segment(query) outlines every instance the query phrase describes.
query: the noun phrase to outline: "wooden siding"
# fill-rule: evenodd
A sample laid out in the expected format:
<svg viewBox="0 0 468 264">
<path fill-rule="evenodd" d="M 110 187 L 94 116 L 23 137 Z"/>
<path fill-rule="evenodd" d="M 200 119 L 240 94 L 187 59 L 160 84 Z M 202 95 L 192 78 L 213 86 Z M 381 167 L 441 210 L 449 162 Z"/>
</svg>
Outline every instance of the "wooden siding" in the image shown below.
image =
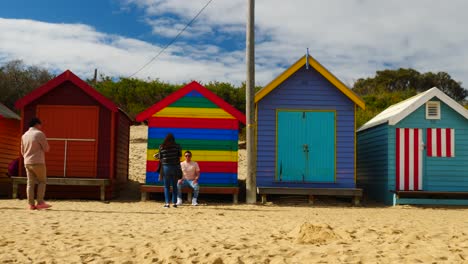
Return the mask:
<svg viewBox="0 0 468 264">
<path fill-rule="evenodd" d="M 369 198 L 376 201 L 387 203 L 387 204 L 392 203 L 388 187 L 388 138 L 388 129 L 386 124 L 383 124 L 361 132 L 357 133 L 357 184 L 359 188 L 363 188 L 365 195 Z"/>
<path fill-rule="evenodd" d="M 65 105 L 88 106 L 99 106 L 99 128 L 97 162 L 97 178 L 110 178 L 110 169 L 109 165 L 110 159 L 110 141 L 111 111 L 101 105 L 93 98 L 76 86 L 71 82 L 67 81 L 57 87 L 24 107 L 23 130 L 23 134 L 28 128 L 28 123 L 31 118 L 37 116 L 36 109 L 38 105 Z M 22 175 L 25 175 L 24 170 Z"/>
<path fill-rule="evenodd" d="M 153 155 L 158 152 L 158 148 L 167 134 L 172 133 L 175 138 L 177 143 L 181 145 L 184 151 L 189 150 L 192 152 L 194 161 L 198 162 L 201 170 L 200 179 L 200 184 L 207 186 L 230 186 L 237 185 L 238 131 L 238 120 L 223 108 L 220 107 L 201 93 L 195 90 L 188 91 L 181 97 L 169 105 L 152 114 L 148 121 L 148 140 L 147 155 L 146 184 L 163 184 L 158 179 L 158 173 L 155 171 L 157 167 L 158 161 L 153 158 Z"/>
<path fill-rule="evenodd" d="M 455 128 L 455 157 L 449 158 L 427 157 L 425 149 L 423 153 L 423 190 L 428 191 L 468 191 L 468 176 L 466 172 L 468 168 L 468 120 L 441 101 L 441 120 L 429 120 L 425 119 L 425 105 L 423 105 L 395 126 L 388 126 L 389 138 L 388 142 L 389 156 L 389 190 L 395 190 L 395 134 L 396 128 L 423 128 L 423 140 L 426 144 L 426 128 Z"/>
<path fill-rule="evenodd" d="M 354 166 L 355 144 L 354 112 L 355 110 L 354 103 L 345 95 L 337 89 L 328 81 L 314 69 L 307 70 L 303 67 L 291 76 L 257 103 L 257 186 L 262 187 L 276 187 L 280 185 L 286 187 L 334 188 L 355 188 Z M 276 129 L 276 109 L 299 109 L 322 110 L 331 110 L 336 111 L 336 183 L 279 183 L 274 180 L 275 175 Z"/>
<path fill-rule="evenodd" d="M 95 106 L 45 105 L 39 105 L 37 108 L 37 116 L 41 119 L 43 130 L 52 145 L 50 152 L 46 156 L 46 163 L 48 166 L 49 176 L 70 177 L 96 177 L 96 164 L 98 140 L 98 128 L 99 124 L 98 115 L 99 108 Z"/>
<path fill-rule="evenodd" d="M 20 130 L 20 120 L 14 119 L 8 119 L 0 118 L 0 178 L 4 178 L 8 176 L 6 175 L 9 163 L 20 156 L 20 137 L 21 139 Z"/>
<path fill-rule="evenodd" d="M 129 164 L 129 147 L 130 125 L 130 120 L 123 113 L 119 112 L 117 125 L 116 152 L 116 157 L 115 155 L 116 163 L 116 179 L 120 182 L 124 183 L 128 180 Z"/>
</svg>

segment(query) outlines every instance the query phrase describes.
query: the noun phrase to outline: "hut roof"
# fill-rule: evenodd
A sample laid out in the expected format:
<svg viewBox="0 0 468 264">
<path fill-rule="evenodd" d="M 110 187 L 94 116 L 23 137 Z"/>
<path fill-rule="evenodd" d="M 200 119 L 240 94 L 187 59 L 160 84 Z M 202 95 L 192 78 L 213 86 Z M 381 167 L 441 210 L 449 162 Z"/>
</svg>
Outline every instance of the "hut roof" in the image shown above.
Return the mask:
<svg viewBox="0 0 468 264">
<path fill-rule="evenodd" d="M 422 105 L 433 98 L 436 97 L 446 104 L 461 115 L 468 119 L 468 110 L 459 104 L 436 87 L 430 89 L 391 106 L 386 109 L 370 120 L 358 129 L 358 131 L 362 131 L 384 123 L 388 123 L 390 125 L 395 125 L 410 114 L 416 110 Z"/>
<path fill-rule="evenodd" d="M 49 81 L 43 85 L 26 95 L 15 103 L 15 108 L 20 109 L 57 87 L 61 84 L 67 81 L 71 82 L 86 93 L 111 111 L 116 112 L 120 109 L 110 100 L 101 94 L 96 90 L 78 77 L 69 70 L 67 70 L 55 78 Z"/>
<path fill-rule="evenodd" d="M 363 109 L 365 108 L 365 104 L 363 100 L 349 88 L 323 66 L 316 60 L 312 56 L 308 56 L 308 61 L 309 65 L 317 71 L 329 81 L 338 89 L 357 105 Z M 271 82 L 255 94 L 255 104 L 259 101 L 282 83 L 297 71 L 306 65 L 306 57 L 305 55 Z"/>
<path fill-rule="evenodd" d="M 164 98 L 164 99 L 156 103 L 136 116 L 136 121 L 141 122 L 151 117 L 153 114 L 158 112 L 176 101 L 187 94 L 193 91 L 197 91 L 198 92 L 231 115 L 237 119 L 244 124 L 246 123 L 246 119 L 245 115 L 235 108 L 223 100 L 215 94 L 197 82 L 193 81 L 180 89 Z"/>
<path fill-rule="evenodd" d="M 4 105 L 0 103 L 0 118 L 15 119 L 21 120 L 19 119 L 21 119 L 20 116 L 19 116 Z"/>
</svg>

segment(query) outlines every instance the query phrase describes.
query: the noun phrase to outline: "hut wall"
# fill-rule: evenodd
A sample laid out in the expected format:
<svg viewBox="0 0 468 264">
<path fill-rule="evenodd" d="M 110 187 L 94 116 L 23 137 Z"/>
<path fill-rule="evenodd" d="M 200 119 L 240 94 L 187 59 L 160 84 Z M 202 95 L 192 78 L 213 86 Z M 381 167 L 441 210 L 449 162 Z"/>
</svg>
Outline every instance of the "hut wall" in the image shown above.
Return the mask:
<svg viewBox="0 0 468 264">
<path fill-rule="evenodd" d="M 125 182 L 128 180 L 129 164 L 129 147 L 130 125 L 130 120 L 121 112 L 119 112 L 118 115 L 117 129 L 116 148 L 116 156 L 115 158 L 116 162 L 115 167 L 116 165 L 116 177 L 119 182 Z"/>
<path fill-rule="evenodd" d="M 53 105 L 58 106 L 62 105 L 67 106 L 67 105 L 84 106 L 95 106 L 99 107 L 99 119 L 97 163 L 97 178 L 109 178 L 110 176 L 109 164 L 110 160 L 110 143 L 111 111 L 104 107 L 97 101 L 79 88 L 75 86 L 72 82 L 66 81 L 46 94 L 24 107 L 23 134 L 28 128 L 28 123 L 31 118 L 36 116 L 37 114 L 36 110 L 38 105 Z"/>
<path fill-rule="evenodd" d="M 0 118 L 0 178 L 7 177 L 6 172 L 7 174 L 9 163 L 20 156 L 20 121 L 16 119 L 10 119 Z"/>
<path fill-rule="evenodd" d="M 345 95 L 334 86 L 319 73 L 313 69 L 306 70 L 305 67 L 296 72 L 261 100 L 257 104 L 257 185 L 263 187 L 276 187 L 280 185 L 284 187 L 334 188 L 355 188 L 355 104 Z M 276 131 L 276 109 L 290 109 L 329 110 L 336 111 L 336 176 L 335 183 L 290 183 L 282 182 L 280 183 L 275 181 L 275 175 Z"/>
<path fill-rule="evenodd" d="M 365 195 L 369 198 L 373 200 L 388 203 L 392 202 L 391 197 L 389 194 L 389 183 L 388 154 L 389 150 L 388 137 L 388 127 L 385 123 L 367 130 L 357 133 L 357 184 L 359 188 L 363 188 Z"/>
<path fill-rule="evenodd" d="M 425 117 L 425 104 L 394 126 L 389 126 L 389 138 L 388 142 L 389 156 L 389 190 L 395 190 L 396 178 L 395 180 L 396 170 L 395 150 L 396 134 L 396 128 L 422 128 L 423 136 L 423 140 L 426 144 L 426 128 L 451 128 L 455 129 L 455 157 L 427 157 L 426 150 L 423 153 L 423 190 L 430 191 L 468 191 L 468 177 L 466 171 L 468 160 L 468 120 L 441 101 L 441 120 L 427 120 Z"/>
<path fill-rule="evenodd" d="M 153 157 L 164 138 L 169 133 L 173 133 L 177 143 L 182 146 L 183 151 L 188 150 L 192 152 L 194 161 L 198 162 L 201 172 L 199 183 L 206 186 L 237 186 L 238 133 L 238 120 L 198 92 L 192 91 L 167 107 L 156 113 L 148 120 L 148 142 L 146 184 L 162 184 L 158 180 L 158 174 L 156 170 L 158 163 Z"/>
</svg>

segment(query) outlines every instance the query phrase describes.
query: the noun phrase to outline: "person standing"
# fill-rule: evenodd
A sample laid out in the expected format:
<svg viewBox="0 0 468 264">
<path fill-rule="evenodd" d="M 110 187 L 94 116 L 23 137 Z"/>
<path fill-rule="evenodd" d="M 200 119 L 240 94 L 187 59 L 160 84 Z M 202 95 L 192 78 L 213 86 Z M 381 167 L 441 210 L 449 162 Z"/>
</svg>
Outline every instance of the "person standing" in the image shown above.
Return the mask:
<svg viewBox="0 0 468 264">
<path fill-rule="evenodd" d="M 198 182 L 200 175 L 200 169 L 198 163 L 192 160 L 192 153 L 188 150 L 184 152 L 185 161 L 181 162 L 181 166 L 183 174 L 183 178 L 179 180 L 177 185 L 178 189 L 178 194 L 177 205 L 182 205 L 182 188 L 187 186 L 193 189 L 193 193 L 192 204 L 194 206 L 198 205 L 197 201 L 199 192 L 199 186 Z"/>
<path fill-rule="evenodd" d="M 170 188 L 172 185 L 172 199 L 173 207 L 176 208 L 177 206 L 176 202 L 177 196 L 177 179 L 181 176 L 179 171 L 181 152 L 181 146 L 176 143 L 173 133 L 168 133 L 163 142 L 159 147 L 159 158 L 162 165 L 163 178 L 164 184 L 165 208 L 169 208 L 170 196 Z"/>
<path fill-rule="evenodd" d="M 42 126 L 40 119 L 33 117 L 29 123 L 29 129 L 23 134 L 21 142 L 21 153 L 24 159 L 24 164 L 27 176 L 27 195 L 29 206 L 31 210 L 38 209 L 46 209 L 52 206 L 44 202 L 44 199 L 47 179 L 45 159 L 45 152 L 48 152 L 50 148 L 45 135 L 41 130 Z M 37 192 L 37 204 L 35 204 L 35 187 L 36 181 L 38 185 Z"/>
</svg>

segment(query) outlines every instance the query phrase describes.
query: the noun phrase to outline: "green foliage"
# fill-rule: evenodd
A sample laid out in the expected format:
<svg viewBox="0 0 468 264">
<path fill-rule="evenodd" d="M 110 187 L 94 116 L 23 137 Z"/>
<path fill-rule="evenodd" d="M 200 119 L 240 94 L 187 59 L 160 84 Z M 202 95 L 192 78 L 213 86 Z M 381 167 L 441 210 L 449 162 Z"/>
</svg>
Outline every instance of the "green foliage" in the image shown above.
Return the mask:
<svg viewBox="0 0 468 264">
<path fill-rule="evenodd" d="M 45 69 L 37 66 L 27 66 L 20 60 L 15 60 L 6 63 L 6 64 L 0 67 L 0 101 L 9 108 L 13 110 L 15 102 L 34 89 L 44 84 L 53 78 L 54 76 Z"/>
<path fill-rule="evenodd" d="M 396 70 L 389 70 L 377 71 L 373 78 L 359 79 L 354 85 L 353 90 L 363 98 L 366 104 L 366 110 L 357 109 L 357 127 L 359 127 L 389 106 L 402 101 L 416 94 L 436 86 L 457 101 L 462 101 L 468 96 L 468 91 L 463 88 L 460 83 L 452 79 L 449 74 L 442 72 L 435 73 L 429 72 L 422 74 L 413 69 L 400 69 Z M 142 80 L 131 78 L 114 79 L 108 76 L 101 76 L 99 81 L 95 83 L 90 80 L 86 80 L 101 93 L 107 97 L 129 114 L 132 118 L 149 107 L 185 85 L 184 83 L 178 84 L 171 84 L 157 80 Z M 16 60 L 7 63 L 0 67 L 0 101 L 13 110 L 15 101 L 55 77 L 45 69 L 35 66 L 25 66 L 22 61 Z M 238 86 L 225 82 L 210 82 L 203 85 L 228 103 L 245 113 L 245 99 L 246 87 L 245 82 Z M 262 87 L 255 87 L 255 92 L 259 91 Z M 245 131 L 242 126 L 240 131 Z"/>
<path fill-rule="evenodd" d="M 413 69 L 405 69 L 401 68 L 397 70 L 389 70 L 377 71 L 375 77 L 363 79 L 359 79 L 354 85 L 353 90 L 363 98 L 366 104 L 366 110 L 358 109 L 356 115 L 357 128 L 388 107 L 404 100 L 419 93 L 423 92 L 433 87 L 437 87 L 455 100 L 461 102 L 468 96 L 468 91 L 461 86 L 461 82 L 453 80 L 450 75 L 444 72 L 435 73 L 429 72 L 422 74 Z"/>
</svg>

